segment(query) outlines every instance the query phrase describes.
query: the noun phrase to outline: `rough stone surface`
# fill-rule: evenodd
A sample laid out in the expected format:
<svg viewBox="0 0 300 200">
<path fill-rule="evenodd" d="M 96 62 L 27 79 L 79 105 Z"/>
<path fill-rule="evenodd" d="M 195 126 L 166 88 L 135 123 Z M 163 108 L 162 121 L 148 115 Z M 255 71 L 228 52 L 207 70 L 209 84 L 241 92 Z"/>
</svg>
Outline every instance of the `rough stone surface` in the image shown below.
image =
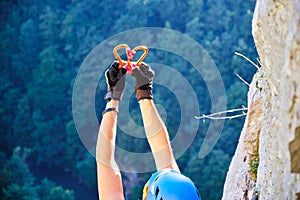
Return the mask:
<svg viewBox="0 0 300 200">
<path fill-rule="evenodd" d="M 299 100 L 300 94 L 300 13 L 300 0 L 283 0 L 279 1 L 269 0 L 258 0 L 255 10 L 253 21 L 253 34 L 256 45 L 265 73 L 263 88 L 263 121 L 259 147 L 260 163 L 258 168 L 257 185 L 260 189 L 260 199 L 296 199 L 296 193 L 300 192 L 300 174 L 293 172 L 291 166 L 297 165 L 300 161 L 295 153 L 297 148 L 299 153 L 300 144 L 292 141 L 297 141 L 296 130 L 300 123 L 300 104 Z M 293 146 L 295 151 L 291 152 L 289 146 Z"/>
<path fill-rule="evenodd" d="M 235 154 L 230 165 L 226 180 L 224 187 L 223 199 L 247 199 L 251 199 L 254 186 L 255 188 L 255 179 L 253 175 L 250 170 L 250 163 L 253 159 L 255 155 L 258 150 L 258 142 L 262 124 L 262 98 L 260 89 L 256 87 L 259 82 L 259 78 L 263 72 L 261 71 L 255 75 L 253 80 L 249 87 L 248 98 L 248 111 L 245 122 L 239 141 Z"/>
<path fill-rule="evenodd" d="M 257 0 L 252 23 L 252 31 L 259 56 L 264 72 L 262 80 L 262 112 L 261 129 L 259 137 L 259 162 L 256 185 L 260 190 L 259 200 L 280 199 L 299 199 L 300 187 L 300 159 L 299 155 L 300 147 L 299 131 L 300 127 L 300 0 Z M 235 160 L 243 158 L 237 154 L 245 154 L 244 149 L 238 147 L 246 144 L 239 144 L 229 170 L 224 188 L 224 192 L 223 199 L 248 199 L 240 191 L 239 187 L 229 187 L 227 186 L 236 183 L 239 177 L 243 177 L 242 173 L 233 177 L 233 172 L 240 168 L 240 160 Z M 247 118 L 246 120 L 255 120 L 251 122 L 246 121 L 245 124 L 258 124 L 256 119 Z M 235 193 L 241 194 L 232 198 Z M 244 177 L 249 172 L 245 171 Z M 244 137 L 242 133 L 241 138 Z"/>
<path fill-rule="evenodd" d="M 290 141 L 289 148 L 291 156 L 291 172 L 296 173 L 300 173 L 300 161 L 299 163 L 300 157 L 300 147 L 299 149 L 300 141 L 300 126 L 298 126 L 295 131 L 295 138 L 291 143 Z"/>
</svg>

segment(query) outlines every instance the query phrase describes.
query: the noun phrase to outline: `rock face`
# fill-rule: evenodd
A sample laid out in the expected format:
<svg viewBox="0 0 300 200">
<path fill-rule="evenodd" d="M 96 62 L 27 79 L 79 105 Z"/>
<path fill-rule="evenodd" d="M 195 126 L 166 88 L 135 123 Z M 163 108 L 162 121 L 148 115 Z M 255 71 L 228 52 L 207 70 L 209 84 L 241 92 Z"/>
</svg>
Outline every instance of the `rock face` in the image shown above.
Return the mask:
<svg viewBox="0 0 300 200">
<path fill-rule="evenodd" d="M 232 200 L 241 199 L 251 199 L 253 191 L 256 185 L 256 179 L 255 175 L 251 170 L 251 164 L 258 158 L 259 142 L 259 136 L 261 131 L 262 125 L 262 108 L 263 102 L 261 90 L 257 85 L 260 85 L 260 76 L 264 73 L 261 71 L 255 75 L 253 80 L 249 87 L 248 98 L 248 111 L 244 126 L 242 131 L 236 151 L 229 168 L 226 179 L 226 183 L 224 187 L 223 200 L 228 199 Z"/>
<path fill-rule="evenodd" d="M 255 185 L 259 190 L 259 199 L 300 199 L 300 88 L 300 0 L 257 0 L 252 25 L 253 30 L 252 32 L 260 59 L 263 71 L 263 76 L 260 81 L 262 89 L 261 94 L 261 118 L 251 117 L 252 110 L 255 102 L 248 99 L 249 109 L 243 131 L 236 152 L 229 169 L 224 187 L 223 199 L 251 199 L 249 193 Z M 251 156 L 245 147 L 247 143 L 245 138 L 250 138 L 254 137 L 253 133 L 247 128 L 250 124 L 257 126 L 255 129 L 260 130 L 258 143 L 259 161 L 256 183 L 251 181 L 247 183 L 250 168 L 242 170 L 244 155 Z M 254 77 L 253 81 L 257 83 L 258 79 Z M 246 185 L 243 192 L 241 186 Z M 251 95 L 251 86 L 249 93 Z"/>
</svg>

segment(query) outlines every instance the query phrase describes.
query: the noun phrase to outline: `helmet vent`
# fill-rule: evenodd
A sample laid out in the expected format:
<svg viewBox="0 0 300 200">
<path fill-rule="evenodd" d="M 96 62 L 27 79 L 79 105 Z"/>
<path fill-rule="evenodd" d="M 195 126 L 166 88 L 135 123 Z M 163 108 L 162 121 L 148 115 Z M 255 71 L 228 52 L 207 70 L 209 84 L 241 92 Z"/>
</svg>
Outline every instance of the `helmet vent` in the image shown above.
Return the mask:
<svg viewBox="0 0 300 200">
<path fill-rule="evenodd" d="M 155 193 L 156 199 L 159 193 L 159 187 L 157 187 L 155 191 Z"/>
<path fill-rule="evenodd" d="M 155 191 L 155 199 L 156 199 L 163 200 L 163 198 L 162 197 L 159 198 L 159 194 L 159 190 L 160 192 L 159 187 L 157 187 Z"/>
</svg>

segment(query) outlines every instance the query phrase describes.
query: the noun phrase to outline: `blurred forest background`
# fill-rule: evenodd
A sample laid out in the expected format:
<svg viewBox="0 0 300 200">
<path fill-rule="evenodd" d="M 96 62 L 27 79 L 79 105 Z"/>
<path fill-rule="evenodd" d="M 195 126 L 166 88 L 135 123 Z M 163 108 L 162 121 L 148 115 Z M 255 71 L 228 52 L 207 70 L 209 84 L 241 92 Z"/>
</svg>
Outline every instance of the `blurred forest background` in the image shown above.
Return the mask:
<svg viewBox="0 0 300 200">
<path fill-rule="evenodd" d="M 226 90 L 228 109 L 239 108 L 246 104 L 247 86 L 235 76 L 236 72 L 250 82 L 256 69 L 247 62 L 235 55 L 235 51 L 243 53 L 253 60 L 258 58 L 251 33 L 251 20 L 256 0 L 223 0 L 219 1 L 205 0 L 129 0 L 125 1 L 105 0 L 1 0 L 0 5 L 0 106 L 1 130 L 0 141 L 0 199 L 41 199 L 45 200 L 98 199 L 97 190 L 95 160 L 82 145 L 75 128 L 72 116 L 72 90 L 77 71 L 87 54 L 100 42 L 122 31 L 140 27 L 165 27 L 178 31 L 191 37 L 204 47 L 215 62 L 221 74 Z M 177 160 L 182 172 L 193 180 L 197 186 L 203 199 L 208 200 L 221 199 L 226 173 L 237 144 L 244 118 L 226 121 L 221 137 L 210 153 L 203 159 L 198 158 L 198 151 L 205 135 L 200 130 L 191 147 Z M 141 199 L 143 185 L 152 173 L 135 174 L 125 173 L 123 175 L 126 199 Z M 202 110 L 205 114 L 210 112 L 209 100 L 203 95 L 201 102 Z M 157 55 L 156 63 L 165 62 L 172 67 L 172 60 L 168 60 L 164 55 Z M 167 120 L 167 128 L 176 130 L 176 120 Z M 164 104 L 172 106 L 173 98 L 164 99 Z M 106 86 L 98 90 L 100 99 L 105 92 Z M 168 116 L 176 115 L 176 109 L 170 109 Z M 119 144 L 128 144 L 128 142 L 118 138 Z M 105 102 L 101 100 L 98 108 L 103 108 Z M 131 143 L 129 149 L 141 145 Z M 200 126 L 205 127 L 210 122 L 206 121 Z M 192 79 L 196 84 L 201 81 Z M 189 79 L 189 73 L 184 75 Z"/>
</svg>

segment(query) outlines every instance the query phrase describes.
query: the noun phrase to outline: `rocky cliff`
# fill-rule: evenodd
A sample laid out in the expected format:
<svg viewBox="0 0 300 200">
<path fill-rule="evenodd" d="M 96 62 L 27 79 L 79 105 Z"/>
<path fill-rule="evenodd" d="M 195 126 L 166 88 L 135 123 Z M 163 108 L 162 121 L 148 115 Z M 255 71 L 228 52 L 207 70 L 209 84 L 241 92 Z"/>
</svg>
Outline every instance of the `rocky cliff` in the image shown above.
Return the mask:
<svg viewBox="0 0 300 200">
<path fill-rule="evenodd" d="M 249 89 L 248 98 L 248 112 L 242 133 L 240 137 L 239 143 L 229 169 L 224 187 L 223 199 L 256 199 L 258 194 L 260 199 L 300 199 L 300 0 L 257 0 L 252 23 L 252 31 L 261 64 L 261 68 L 254 77 Z"/>
</svg>

